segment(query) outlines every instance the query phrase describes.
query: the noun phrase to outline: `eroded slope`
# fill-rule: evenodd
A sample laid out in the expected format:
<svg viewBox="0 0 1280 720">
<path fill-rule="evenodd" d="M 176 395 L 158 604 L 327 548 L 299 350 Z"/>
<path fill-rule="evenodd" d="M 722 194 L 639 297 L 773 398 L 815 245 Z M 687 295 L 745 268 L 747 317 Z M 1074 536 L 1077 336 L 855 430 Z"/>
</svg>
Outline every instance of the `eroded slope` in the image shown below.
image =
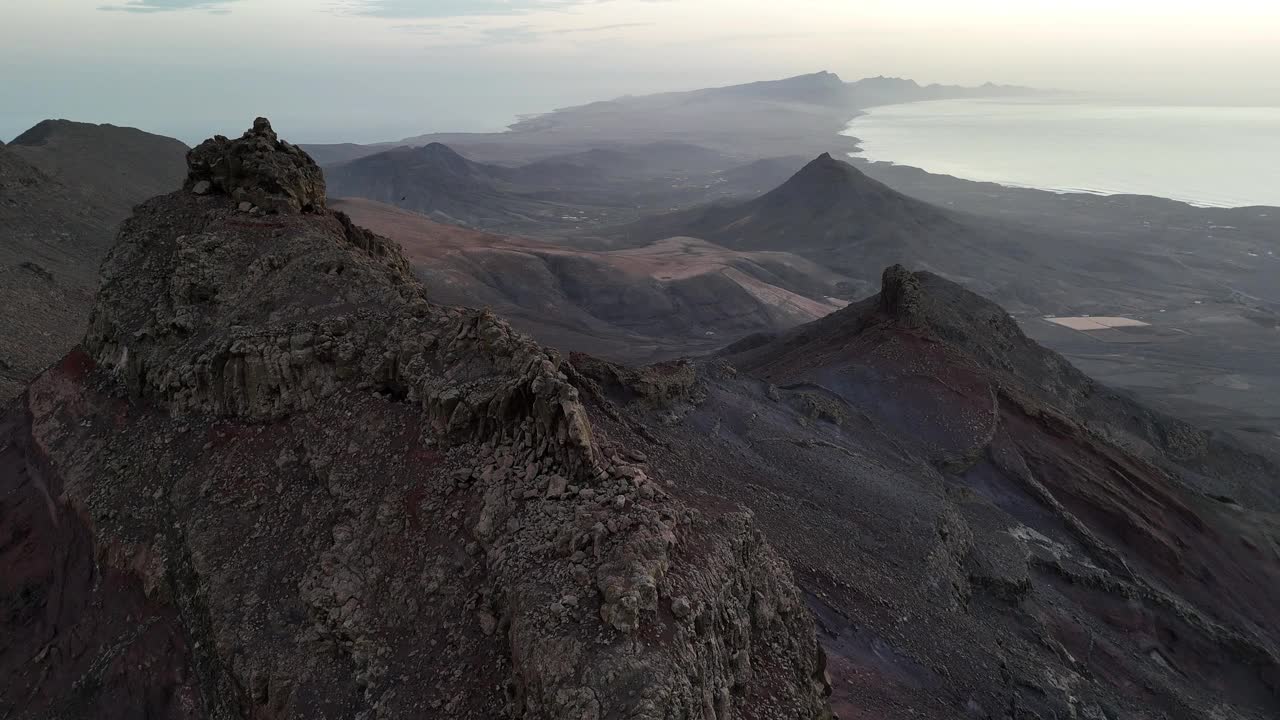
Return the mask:
<svg viewBox="0 0 1280 720">
<path fill-rule="evenodd" d="M 795 570 L 818 620 L 833 679 L 833 705 L 842 717 L 1267 718 L 1280 708 L 1280 638 L 1274 600 L 1280 590 L 1280 528 L 1275 519 L 1276 468 L 1195 428 L 1155 413 L 1090 381 L 1057 356 L 1028 341 L 1002 309 L 937 276 L 891 268 L 879 296 L 782 335 L 742 341 L 717 359 L 630 370 L 575 356 L 580 386 L 591 400 L 597 432 L 645 453 L 653 471 L 683 479 L 674 492 L 692 504 L 743 503 Z"/>
</svg>

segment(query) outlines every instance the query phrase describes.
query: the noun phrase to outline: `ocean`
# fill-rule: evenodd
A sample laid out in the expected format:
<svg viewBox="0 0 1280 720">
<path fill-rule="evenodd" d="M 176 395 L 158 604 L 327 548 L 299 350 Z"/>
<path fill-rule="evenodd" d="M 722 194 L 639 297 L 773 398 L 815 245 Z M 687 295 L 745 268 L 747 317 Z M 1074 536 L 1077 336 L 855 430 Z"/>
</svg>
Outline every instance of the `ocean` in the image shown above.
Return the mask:
<svg viewBox="0 0 1280 720">
<path fill-rule="evenodd" d="M 916 167 L 961 178 L 1063 192 L 1154 195 L 1204 206 L 1231 207 L 1259 205 L 1280 206 L 1280 107 L 1207 107 L 1116 104 L 1074 99 L 982 99 L 931 101 L 873 108 L 850 122 L 845 134 L 860 138 L 863 151 L 854 156 Z"/>
</svg>

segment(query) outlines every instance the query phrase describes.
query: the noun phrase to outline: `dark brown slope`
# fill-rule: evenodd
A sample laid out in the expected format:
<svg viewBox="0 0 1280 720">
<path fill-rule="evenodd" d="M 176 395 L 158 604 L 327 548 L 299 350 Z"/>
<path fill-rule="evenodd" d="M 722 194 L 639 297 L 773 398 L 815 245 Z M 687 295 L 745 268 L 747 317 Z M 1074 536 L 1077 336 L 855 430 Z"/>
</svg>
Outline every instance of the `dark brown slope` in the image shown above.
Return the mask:
<svg viewBox="0 0 1280 720">
<path fill-rule="evenodd" d="M 82 195 L 32 166 L 6 146 L 0 146 L 0 306 L 5 309 L 0 315 L 0 402 L 10 399 L 31 378 L 73 345 L 81 335 L 96 282 L 97 265 L 114 221 L 110 211 L 84 199 Z"/>
<path fill-rule="evenodd" d="M 170 192 L 180 185 L 186 173 L 184 158 L 188 148 L 181 141 L 131 128 L 105 124 L 99 125 L 63 120 L 44 120 L 14 139 L 9 146 L 15 153 L 48 174 L 81 191 L 94 200 L 125 217 L 133 205 L 156 195 Z"/>
<path fill-rule="evenodd" d="M 624 362 L 640 363 L 711 351 L 748 333 L 788 329 L 831 312 L 842 305 L 828 298 L 839 292 L 844 279 L 789 253 L 738 252 L 693 239 L 670 240 L 639 248 L 605 251 L 581 250 L 526 238 L 490 234 L 433 222 L 426 217 L 371 201 L 350 198 L 331 201 L 331 206 L 351 215 L 354 221 L 400 243 L 434 302 L 491 308 L 538 341 L 561 350 L 586 352 Z"/>
<path fill-rule="evenodd" d="M 675 492 L 693 504 L 742 503 L 793 566 L 817 616 L 833 682 L 833 705 L 842 718 L 1271 718 L 1280 710 L 1280 530 L 1276 468 L 1173 419 L 1158 415 L 1089 381 L 1054 354 L 1029 342 L 1000 308 L 937 276 L 894 268 L 885 274 L 881 295 L 781 336 L 743 341 L 715 360 L 630 370 L 575 357 L 599 433 L 646 453 L 652 470 L 682 478 Z"/>
<path fill-rule="evenodd" d="M 646 473 L 627 449 L 603 446 L 560 360 L 489 313 L 433 305 L 397 246 L 324 207 L 324 181 L 313 161 L 260 120 L 240 139 L 215 138 L 193 151 L 185 190 L 146 202 L 120 230 L 83 344 L 34 381 L 0 418 L 0 714 L 9 718 L 623 718 L 720 717 L 809 719 L 827 717 L 820 651 L 790 573 L 740 511 L 690 507 L 668 494 L 670 479 Z M 257 209 L 237 212 L 241 196 Z"/>
<path fill-rule="evenodd" d="M 178 141 L 131 129 L 52 120 L 42 122 L 7 145 L 0 145 L 0 305 L 7 309 L 0 317 L 0 401 L 14 396 L 28 380 L 67 351 L 81 336 L 98 278 L 98 267 L 119 222 L 125 218 L 134 204 L 178 186 L 185 172 L 183 158 L 187 148 Z"/>
</svg>

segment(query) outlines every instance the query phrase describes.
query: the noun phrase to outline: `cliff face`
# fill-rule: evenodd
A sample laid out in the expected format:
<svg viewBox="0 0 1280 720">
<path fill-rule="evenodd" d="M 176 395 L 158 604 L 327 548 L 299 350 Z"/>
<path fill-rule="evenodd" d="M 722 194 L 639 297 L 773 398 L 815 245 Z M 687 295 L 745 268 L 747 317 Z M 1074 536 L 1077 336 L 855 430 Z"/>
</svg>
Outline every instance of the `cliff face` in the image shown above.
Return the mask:
<svg viewBox="0 0 1280 720">
<path fill-rule="evenodd" d="M 827 714 L 822 659 L 810 617 L 787 568 L 740 511 L 685 505 L 667 493 L 671 479 L 650 473 L 643 454 L 600 442 L 560 359 L 486 312 L 440 307 L 428 302 L 397 247 L 323 208 L 323 181 L 313 163 L 259 121 L 243 138 L 201 147 L 237 162 L 221 171 L 198 147 L 186 190 L 149 201 L 122 227 L 83 345 L 37 379 L 2 417 L 0 606 L 6 644 L 0 655 L 0 709 L 10 717 L 231 717 L 816 718 Z"/>
</svg>

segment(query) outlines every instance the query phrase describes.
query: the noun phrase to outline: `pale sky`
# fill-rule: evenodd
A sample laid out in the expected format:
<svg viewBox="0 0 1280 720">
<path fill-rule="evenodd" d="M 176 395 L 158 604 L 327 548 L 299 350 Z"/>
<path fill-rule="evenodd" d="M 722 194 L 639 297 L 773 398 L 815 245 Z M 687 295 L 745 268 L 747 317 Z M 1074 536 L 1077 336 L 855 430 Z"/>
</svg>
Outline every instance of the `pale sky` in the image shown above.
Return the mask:
<svg viewBox="0 0 1280 720">
<path fill-rule="evenodd" d="M 0 139 L 7 140 L 46 116 L 130 125 L 193 142 L 214 133 L 237 134 L 257 115 L 268 115 L 284 135 L 301 142 L 392 140 L 429 131 L 498 130 L 522 114 L 622 95 L 713 86 L 829 70 L 848 80 L 875 75 L 908 77 L 923 83 L 1013 83 L 1183 104 L 1280 104 L 1280 2 L 1271 0 L 587 0 L 0 0 Z"/>
</svg>

